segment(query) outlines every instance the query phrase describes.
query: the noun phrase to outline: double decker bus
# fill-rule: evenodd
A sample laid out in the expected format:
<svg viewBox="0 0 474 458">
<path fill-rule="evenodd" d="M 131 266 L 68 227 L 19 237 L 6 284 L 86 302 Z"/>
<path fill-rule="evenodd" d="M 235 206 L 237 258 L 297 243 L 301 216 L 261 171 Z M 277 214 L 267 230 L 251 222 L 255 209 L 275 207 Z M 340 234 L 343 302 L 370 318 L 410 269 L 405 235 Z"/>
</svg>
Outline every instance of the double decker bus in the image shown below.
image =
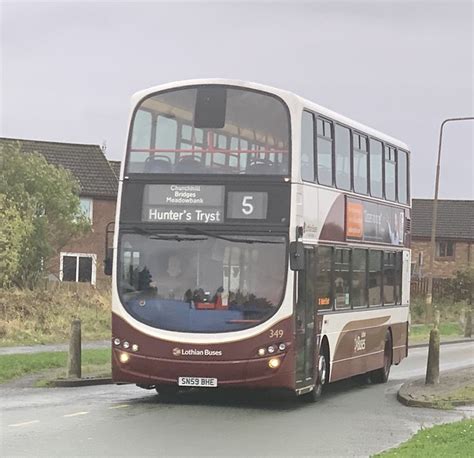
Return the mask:
<svg viewBox="0 0 474 458">
<path fill-rule="evenodd" d="M 112 274 L 112 370 L 115 383 L 130 382 L 168 396 L 188 387 L 220 388 L 231 387 L 284 389 L 317 401 L 325 384 L 359 374 L 368 374 L 373 382 L 386 382 L 392 364 L 397 364 L 407 355 L 410 249 L 409 150 L 404 143 L 288 92 L 255 83 L 222 79 L 206 79 L 172 83 L 141 91 L 133 96 L 126 153 L 121 172 L 112 256 L 106 260 L 106 270 Z"/>
</svg>

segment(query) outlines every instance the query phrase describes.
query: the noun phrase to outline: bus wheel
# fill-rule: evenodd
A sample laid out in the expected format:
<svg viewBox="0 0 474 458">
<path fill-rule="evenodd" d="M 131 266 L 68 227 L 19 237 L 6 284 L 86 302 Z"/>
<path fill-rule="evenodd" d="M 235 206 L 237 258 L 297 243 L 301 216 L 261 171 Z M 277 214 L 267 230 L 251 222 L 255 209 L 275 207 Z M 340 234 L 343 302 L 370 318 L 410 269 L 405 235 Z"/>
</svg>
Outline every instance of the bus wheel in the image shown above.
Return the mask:
<svg viewBox="0 0 474 458">
<path fill-rule="evenodd" d="M 372 383 L 386 383 L 389 377 L 392 360 L 392 340 L 390 331 L 387 331 L 385 336 L 384 353 L 384 365 L 380 368 L 371 372 L 370 375 L 370 379 Z"/>
<path fill-rule="evenodd" d="M 160 401 L 167 402 L 173 401 L 176 397 L 178 393 L 178 388 L 174 386 L 170 385 L 157 385 L 156 388 L 155 388 L 158 394 Z"/>
<path fill-rule="evenodd" d="M 321 397 L 323 390 L 323 388 L 327 381 L 328 377 L 328 362 L 327 351 L 325 347 L 323 347 L 318 358 L 318 371 L 317 380 L 314 387 L 312 391 L 306 395 L 307 399 L 311 402 L 317 402 Z"/>
</svg>

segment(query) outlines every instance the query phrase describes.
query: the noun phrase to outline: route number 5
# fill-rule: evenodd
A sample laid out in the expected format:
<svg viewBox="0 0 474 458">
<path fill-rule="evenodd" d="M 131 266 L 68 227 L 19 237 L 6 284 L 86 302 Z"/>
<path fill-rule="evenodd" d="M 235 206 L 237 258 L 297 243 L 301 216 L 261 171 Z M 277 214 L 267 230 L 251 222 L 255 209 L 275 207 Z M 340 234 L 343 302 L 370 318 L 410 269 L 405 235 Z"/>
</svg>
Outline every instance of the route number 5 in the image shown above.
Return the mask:
<svg viewBox="0 0 474 458">
<path fill-rule="evenodd" d="M 243 196 L 242 203 L 242 212 L 247 216 L 251 215 L 254 211 L 254 205 L 251 203 L 255 197 L 250 195 L 245 195 L 247 196 Z"/>
</svg>

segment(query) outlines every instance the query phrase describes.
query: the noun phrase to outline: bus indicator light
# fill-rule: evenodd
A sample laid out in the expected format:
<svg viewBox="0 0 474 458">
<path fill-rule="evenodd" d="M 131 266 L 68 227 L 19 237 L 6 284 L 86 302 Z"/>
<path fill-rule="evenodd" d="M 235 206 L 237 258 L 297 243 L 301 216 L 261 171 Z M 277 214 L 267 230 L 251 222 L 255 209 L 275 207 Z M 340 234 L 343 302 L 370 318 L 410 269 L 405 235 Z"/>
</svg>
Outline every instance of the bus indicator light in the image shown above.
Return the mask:
<svg viewBox="0 0 474 458">
<path fill-rule="evenodd" d="M 260 356 L 264 356 L 266 352 L 265 349 L 266 348 L 260 348 L 258 351 L 258 355 Z"/>
<path fill-rule="evenodd" d="M 114 345 L 118 346 L 121 343 L 119 338 L 115 338 L 113 341 Z"/>
<path fill-rule="evenodd" d="M 132 346 L 132 350 L 133 352 L 137 352 L 139 348 L 137 344 L 133 344 Z"/>
<path fill-rule="evenodd" d="M 279 345 L 279 349 L 280 351 L 284 351 L 286 348 L 286 344 L 284 343 L 280 343 Z"/>
</svg>

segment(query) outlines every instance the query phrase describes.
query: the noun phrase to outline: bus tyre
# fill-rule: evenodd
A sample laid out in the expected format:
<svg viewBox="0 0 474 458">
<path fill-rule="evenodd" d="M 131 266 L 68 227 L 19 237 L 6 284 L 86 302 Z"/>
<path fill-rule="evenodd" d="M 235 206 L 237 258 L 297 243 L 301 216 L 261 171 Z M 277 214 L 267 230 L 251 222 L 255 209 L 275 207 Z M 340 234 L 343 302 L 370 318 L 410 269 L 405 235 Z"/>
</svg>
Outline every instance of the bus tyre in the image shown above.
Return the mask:
<svg viewBox="0 0 474 458">
<path fill-rule="evenodd" d="M 178 388 L 174 386 L 170 385 L 157 385 L 156 388 L 159 398 L 160 401 L 164 402 L 168 402 L 173 401 L 176 397 L 178 393 Z"/>
<path fill-rule="evenodd" d="M 311 402 L 317 402 L 320 400 L 323 390 L 323 388 L 327 381 L 328 377 L 328 361 L 327 352 L 326 348 L 323 348 L 320 353 L 318 359 L 318 367 L 317 378 L 316 382 L 312 391 L 306 395 L 308 400 Z"/>
<path fill-rule="evenodd" d="M 385 336 L 384 347 L 384 365 L 380 368 L 371 372 L 370 375 L 370 379 L 372 383 L 386 383 L 389 377 L 392 360 L 392 339 L 390 331 L 387 331 Z"/>
</svg>

